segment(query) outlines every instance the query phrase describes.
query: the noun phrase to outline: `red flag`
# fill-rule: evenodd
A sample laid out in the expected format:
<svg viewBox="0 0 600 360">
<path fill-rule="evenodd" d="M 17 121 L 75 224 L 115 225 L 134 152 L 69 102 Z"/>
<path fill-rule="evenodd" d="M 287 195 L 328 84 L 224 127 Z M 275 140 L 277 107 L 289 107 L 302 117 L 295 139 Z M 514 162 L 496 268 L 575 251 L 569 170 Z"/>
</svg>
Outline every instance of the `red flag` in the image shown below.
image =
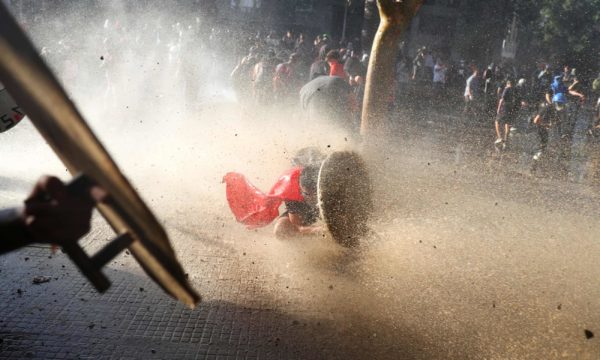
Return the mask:
<svg viewBox="0 0 600 360">
<path fill-rule="evenodd" d="M 227 173 L 222 180 L 226 183 L 226 194 L 227 200 L 232 211 L 238 222 L 242 223 L 250 229 L 263 227 L 269 224 L 280 215 L 278 209 L 283 201 L 304 201 L 300 188 L 299 180 L 302 169 L 301 167 L 295 167 L 282 174 L 278 180 L 272 187 L 268 194 L 265 194 L 249 182 L 244 175 L 233 172 Z"/>
</svg>

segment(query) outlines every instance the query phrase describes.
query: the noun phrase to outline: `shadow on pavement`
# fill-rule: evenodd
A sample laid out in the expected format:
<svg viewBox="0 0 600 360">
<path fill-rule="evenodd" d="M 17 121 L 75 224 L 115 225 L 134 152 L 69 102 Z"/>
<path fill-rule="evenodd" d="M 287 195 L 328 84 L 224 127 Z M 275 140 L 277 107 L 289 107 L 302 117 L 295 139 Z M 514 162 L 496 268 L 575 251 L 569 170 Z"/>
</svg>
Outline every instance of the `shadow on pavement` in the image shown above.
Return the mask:
<svg viewBox="0 0 600 360">
<path fill-rule="evenodd" d="M 119 269 L 118 263 L 104 270 L 114 284 L 105 295 L 100 295 L 90 286 L 62 254 L 50 256 L 46 247 L 30 247 L 0 258 L 2 277 L 1 295 L 5 304 L 0 311 L 0 358 L 73 358 L 86 359 L 109 358 L 194 358 L 303 359 L 430 358 L 438 352 L 420 340 L 418 336 L 402 329 L 402 324 L 363 322 L 358 311 L 345 320 L 343 325 L 315 314 L 295 316 L 269 306 L 246 306 L 222 300 L 212 295 L 195 310 L 190 310 L 168 297 L 148 278 Z M 32 284 L 32 278 L 40 275 L 49 276 L 51 281 L 38 285 Z"/>
</svg>

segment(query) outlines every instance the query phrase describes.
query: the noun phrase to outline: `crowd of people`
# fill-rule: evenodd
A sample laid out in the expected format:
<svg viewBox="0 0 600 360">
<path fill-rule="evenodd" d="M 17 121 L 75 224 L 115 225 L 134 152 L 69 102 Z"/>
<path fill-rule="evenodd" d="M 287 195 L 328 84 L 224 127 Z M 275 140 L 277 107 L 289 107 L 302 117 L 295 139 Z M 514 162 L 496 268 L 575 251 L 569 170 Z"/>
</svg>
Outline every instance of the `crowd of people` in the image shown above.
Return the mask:
<svg viewBox="0 0 600 360">
<path fill-rule="evenodd" d="M 549 136 L 554 134 L 565 143 L 571 138 L 583 105 L 587 106 L 594 102 L 594 118 L 590 123 L 588 133 L 594 136 L 600 135 L 600 76 L 596 79 L 580 79 L 578 71 L 568 65 L 560 67 L 541 62 L 532 67 L 511 61 L 480 66 L 462 61 L 453 62 L 445 55 L 420 46 L 413 57 L 406 56 L 401 50 L 398 57 L 396 72 L 396 99 L 389 99 L 392 104 L 409 98 L 412 103 L 429 99 L 430 108 L 451 107 L 460 102 L 451 100 L 464 97 L 462 116 L 474 122 L 487 122 L 495 128 L 494 146 L 499 151 L 509 148 L 511 135 L 515 132 L 517 124 L 523 117 L 527 118 L 529 126 L 536 129 L 539 137 L 539 144 L 533 158 L 538 161 L 547 149 Z M 230 75 L 240 103 L 248 105 L 309 107 L 308 102 L 303 99 L 303 89 L 318 78 L 324 76 L 343 80 L 347 85 L 343 103 L 337 110 L 356 127 L 361 111 L 368 60 L 368 55 L 352 42 L 335 42 L 326 34 L 316 36 L 311 42 L 302 33 L 295 35 L 289 30 L 281 37 L 272 32 L 263 37 L 259 36 L 252 38 L 248 52 L 237 64 Z M 418 97 L 409 89 L 422 89 Z"/>
<path fill-rule="evenodd" d="M 513 70 L 508 71 L 497 65 L 491 64 L 482 73 L 478 67 L 473 66 L 465 87 L 464 96 L 465 100 L 464 113 L 486 119 L 494 119 L 496 134 L 495 145 L 500 149 L 507 149 L 510 136 L 521 116 L 530 119 L 530 123 L 535 126 L 539 135 L 539 147 L 534 156 L 534 160 L 539 160 L 546 149 L 550 133 L 554 133 L 564 143 L 569 144 L 572 137 L 583 106 L 594 106 L 594 114 L 589 125 L 588 134 L 596 137 L 600 128 L 600 76 L 594 80 L 585 82 L 580 79 L 576 70 L 568 65 L 556 69 L 544 62 L 540 62 L 537 68 L 529 73 Z"/>
<path fill-rule="evenodd" d="M 254 38 L 247 54 L 241 58 L 231 73 L 232 82 L 240 103 L 244 106 L 295 108 L 302 109 L 309 113 L 315 113 L 314 108 L 316 103 L 326 103 L 327 106 L 317 105 L 317 112 L 325 113 L 341 119 L 338 123 L 345 123 L 356 132 L 361 110 L 368 58 L 354 42 L 335 42 L 326 34 L 320 34 L 310 41 L 302 33 L 295 35 L 288 30 L 281 38 L 271 31 L 266 37 L 258 36 Z"/>
</svg>

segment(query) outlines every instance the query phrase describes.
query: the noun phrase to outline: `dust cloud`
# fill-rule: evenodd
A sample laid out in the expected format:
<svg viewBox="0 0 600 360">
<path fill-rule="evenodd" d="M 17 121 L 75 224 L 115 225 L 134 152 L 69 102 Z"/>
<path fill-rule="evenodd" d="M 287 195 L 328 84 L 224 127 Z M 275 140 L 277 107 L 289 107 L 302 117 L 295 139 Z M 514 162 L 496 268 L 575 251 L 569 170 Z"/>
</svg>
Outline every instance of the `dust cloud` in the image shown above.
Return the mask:
<svg viewBox="0 0 600 360">
<path fill-rule="evenodd" d="M 267 303 L 310 320 L 333 323 L 337 336 L 330 339 L 347 345 L 349 353 L 376 358 L 395 358 L 404 351 L 425 358 L 483 354 L 487 357 L 520 357 L 529 353 L 551 356 L 566 343 L 576 344 L 566 350 L 582 345 L 579 327 L 600 323 L 598 286 L 580 288 L 580 284 L 593 284 L 600 275 L 600 270 L 592 254 L 600 254 L 600 225 L 594 218 L 598 196 L 593 189 L 508 177 L 497 173 L 464 167 L 472 158 L 456 163 L 454 154 L 439 147 L 435 135 L 422 141 L 399 138 L 391 142 L 383 161 L 374 172 L 376 206 L 371 235 L 356 249 L 343 249 L 326 236 L 284 242 L 274 239 L 271 227 L 251 232 L 236 223 L 228 208 L 221 179 L 228 170 L 240 172 L 265 191 L 289 165 L 294 152 L 305 146 L 318 146 L 324 151 L 352 149 L 344 132 L 323 125 L 307 126 L 298 112 L 287 109 L 240 109 L 227 78 L 236 61 L 210 49 L 202 39 L 192 43 L 193 28 L 204 20 L 169 17 L 163 12 L 132 10 L 111 1 L 112 6 L 93 13 L 76 11 L 55 16 L 27 30 L 106 148 L 170 233 L 176 250 L 180 241 L 193 241 L 200 252 L 207 249 L 225 256 L 246 256 L 259 259 L 264 266 L 253 272 L 274 281 L 262 283 L 260 291 Z M 27 120 L 1 136 L 2 177 L 22 180 L 23 184 L 10 189 L 15 200 L 23 196 L 33 181 L 44 173 L 55 174 L 67 180 L 70 176 Z M 568 303 L 574 311 L 570 316 L 554 314 L 557 303 Z M 547 329 L 567 334 L 558 339 L 536 334 Z M 194 254 L 179 254 L 186 268 L 194 261 Z M 118 36 L 135 37 L 121 44 Z M 234 268 L 228 276 L 239 276 Z"/>
</svg>

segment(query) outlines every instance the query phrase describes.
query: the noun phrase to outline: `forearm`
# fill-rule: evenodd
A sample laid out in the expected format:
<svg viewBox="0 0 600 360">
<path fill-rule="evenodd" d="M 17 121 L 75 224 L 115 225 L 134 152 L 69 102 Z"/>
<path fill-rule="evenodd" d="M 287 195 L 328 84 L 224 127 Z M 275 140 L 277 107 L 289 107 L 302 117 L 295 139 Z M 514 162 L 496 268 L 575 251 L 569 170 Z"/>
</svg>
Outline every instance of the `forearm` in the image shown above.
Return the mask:
<svg viewBox="0 0 600 360">
<path fill-rule="evenodd" d="M 569 90 L 569 94 L 575 96 L 579 97 L 580 98 L 584 98 L 584 95 L 574 90 Z"/>
<path fill-rule="evenodd" d="M 26 228 L 21 215 L 17 209 L 8 209 L 6 210 L 0 210 L 0 254 L 3 254 L 33 243 L 30 235 Z"/>
<path fill-rule="evenodd" d="M 307 226 L 298 226 L 297 228 L 299 233 L 302 234 L 314 234 L 318 232 L 323 231 L 323 227 L 322 226 L 314 225 L 309 225 Z"/>
<path fill-rule="evenodd" d="M 369 64 L 363 108 L 361 128 L 361 134 L 366 135 L 369 133 L 375 137 L 385 132 L 384 126 L 385 113 L 384 109 L 387 109 L 387 101 L 390 97 L 393 84 L 394 66 L 401 36 L 404 25 L 397 27 L 382 20 L 376 34 Z"/>
</svg>

